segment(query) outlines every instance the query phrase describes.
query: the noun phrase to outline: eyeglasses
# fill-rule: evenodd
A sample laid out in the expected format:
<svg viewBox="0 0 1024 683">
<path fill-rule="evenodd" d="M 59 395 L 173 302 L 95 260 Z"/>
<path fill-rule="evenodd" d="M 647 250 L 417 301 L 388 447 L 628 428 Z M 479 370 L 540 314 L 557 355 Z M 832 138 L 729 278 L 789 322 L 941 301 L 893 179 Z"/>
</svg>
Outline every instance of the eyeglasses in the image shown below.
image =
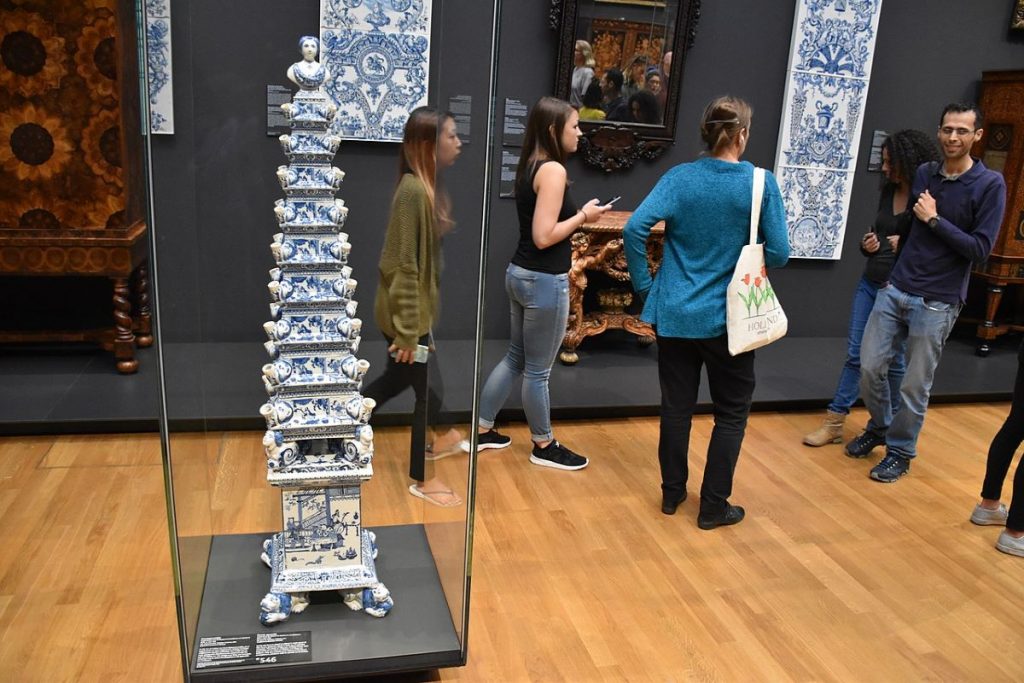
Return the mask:
<svg viewBox="0 0 1024 683">
<path fill-rule="evenodd" d="M 963 128 L 944 127 L 940 127 L 939 132 L 946 137 L 950 137 L 955 134 L 959 137 L 965 137 L 976 132 L 974 130 Z"/>
</svg>

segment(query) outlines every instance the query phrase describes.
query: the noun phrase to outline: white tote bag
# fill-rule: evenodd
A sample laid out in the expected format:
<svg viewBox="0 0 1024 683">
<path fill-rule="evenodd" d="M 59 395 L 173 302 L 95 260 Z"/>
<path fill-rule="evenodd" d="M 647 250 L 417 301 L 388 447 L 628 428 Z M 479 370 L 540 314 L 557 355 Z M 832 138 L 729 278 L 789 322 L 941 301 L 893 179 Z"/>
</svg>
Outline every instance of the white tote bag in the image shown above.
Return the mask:
<svg viewBox="0 0 1024 683">
<path fill-rule="evenodd" d="M 780 303 L 768 279 L 765 265 L 763 245 L 756 243 L 765 181 L 765 171 L 761 168 L 755 168 L 753 178 L 752 205 L 750 222 L 749 243 L 743 247 L 727 289 L 727 327 L 729 352 L 733 356 L 762 347 L 784 336 L 787 331 L 788 322 Z"/>
</svg>

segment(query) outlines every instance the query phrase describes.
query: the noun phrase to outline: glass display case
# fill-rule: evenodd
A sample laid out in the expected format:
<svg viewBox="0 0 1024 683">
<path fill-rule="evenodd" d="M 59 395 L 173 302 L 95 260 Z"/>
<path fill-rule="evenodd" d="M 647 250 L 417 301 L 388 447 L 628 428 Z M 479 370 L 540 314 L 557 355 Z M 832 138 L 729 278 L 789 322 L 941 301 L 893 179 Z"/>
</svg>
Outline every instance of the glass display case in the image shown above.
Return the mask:
<svg viewBox="0 0 1024 683">
<path fill-rule="evenodd" d="M 137 4 L 146 73 L 144 103 L 156 337 L 161 370 L 161 426 L 183 663 L 186 680 L 295 680 L 456 666 L 465 663 L 473 530 L 475 401 L 480 374 L 482 275 L 493 120 L 495 3 L 449 0 L 420 3 L 358 3 L 345 0 L 201 3 L 145 1 Z M 379 382 L 389 362 L 389 342 L 377 321 L 390 315 L 378 300 L 388 228 L 396 219 L 401 131 L 409 110 L 422 104 L 450 112 L 459 140 L 425 164 L 433 188 L 435 264 L 441 272 L 422 373 L 429 424 L 417 428 L 412 388 L 395 396 Z M 322 87 L 331 102 L 315 99 L 323 74 L 311 60 L 310 46 L 328 73 Z M 385 583 L 390 599 L 374 588 Z"/>
</svg>

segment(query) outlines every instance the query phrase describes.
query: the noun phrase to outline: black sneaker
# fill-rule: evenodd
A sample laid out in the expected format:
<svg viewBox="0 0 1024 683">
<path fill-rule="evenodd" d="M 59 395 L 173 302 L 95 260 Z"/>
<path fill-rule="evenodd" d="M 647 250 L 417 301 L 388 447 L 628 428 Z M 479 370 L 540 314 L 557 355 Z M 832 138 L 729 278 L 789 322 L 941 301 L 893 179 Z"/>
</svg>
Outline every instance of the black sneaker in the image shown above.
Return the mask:
<svg viewBox="0 0 1024 683">
<path fill-rule="evenodd" d="M 909 472 L 911 460 L 891 453 L 887 453 L 883 460 L 870 471 L 870 478 L 877 481 L 885 483 L 892 483 Z"/>
<path fill-rule="evenodd" d="M 845 452 L 849 457 L 860 458 L 868 456 L 874 448 L 885 444 L 885 435 L 880 435 L 866 430 L 845 445 Z"/>
<path fill-rule="evenodd" d="M 588 459 L 575 453 L 562 445 L 556 440 L 552 440 L 546 447 L 542 448 L 534 444 L 530 458 L 530 462 L 537 465 L 564 470 L 579 470 L 585 468 L 589 463 Z"/>
<path fill-rule="evenodd" d="M 482 450 L 491 449 L 500 449 L 508 447 L 511 443 L 511 437 L 499 433 L 491 427 L 488 431 L 477 436 L 477 448 L 478 452 Z M 465 452 L 469 452 L 470 448 L 470 444 L 468 440 L 463 442 L 462 447 Z"/>
<path fill-rule="evenodd" d="M 739 506 L 728 505 L 723 513 L 716 515 L 699 514 L 697 521 L 698 527 L 703 530 L 711 530 L 721 526 L 733 525 L 738 523 L 744 519 L 745 515 L 745 509 Z"/>
</svg>

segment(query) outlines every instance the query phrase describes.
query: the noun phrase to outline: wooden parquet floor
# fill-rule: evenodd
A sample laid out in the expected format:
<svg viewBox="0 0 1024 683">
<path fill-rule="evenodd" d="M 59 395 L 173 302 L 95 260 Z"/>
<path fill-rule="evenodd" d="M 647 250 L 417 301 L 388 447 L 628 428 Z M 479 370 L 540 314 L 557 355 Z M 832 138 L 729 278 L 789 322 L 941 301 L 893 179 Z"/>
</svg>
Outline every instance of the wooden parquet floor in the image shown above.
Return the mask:
<svg viewBox="0 0 1024 683">
<path fill-rule="evenodd" d="M 697 417 L 692 433 L 690 497 L 671 518 L 660 513 L 656 418 L 556 424 L 557 438 L 593 459 L 591 467 L 575 474 L 530 466 L 525 425 L 509 425 L 513 447 L 479 454 L 468 666 L 400 680 L 497 681 L 1024 681 L 1024 560 L 994 551 L 998 527 L 975 527 L 967 521 L 980 486 L 988 443 L 1008 411 L 1005 403 L 930 408 L 911 474 L 892 486 L 871 482 L 866 473 L 877 457 L 857 461 L 842 456 L 840 446 L 806 449 L 799 439 L 821 420 L 818 413 L 759 413 L 752 416 L 738 468 L 733 501 L 746 507 L 748 518 L 738 526 L 705 532 L 696 528 L 697 495 L 712 418 Z M 158 437 L 154 435 L 0 438 L 0 679 L 18 681 L 181 681 Z M 265 484 L 259 434 L 234 432 L 175 436 L 180 523 L 226 533 L 264 530 L 280 523 L 276 494 Z M 406 493 L 404 430 L 380 429 L 373 487 L 367 491 L 364 516 L 370 526 L 422 519 L 422 504 Z M 466 457 L 444 459 L 448 479 L 457 485 Z M 864 411 L 854 411 L 846 436 L 865 421 Z"/>
</svg>

